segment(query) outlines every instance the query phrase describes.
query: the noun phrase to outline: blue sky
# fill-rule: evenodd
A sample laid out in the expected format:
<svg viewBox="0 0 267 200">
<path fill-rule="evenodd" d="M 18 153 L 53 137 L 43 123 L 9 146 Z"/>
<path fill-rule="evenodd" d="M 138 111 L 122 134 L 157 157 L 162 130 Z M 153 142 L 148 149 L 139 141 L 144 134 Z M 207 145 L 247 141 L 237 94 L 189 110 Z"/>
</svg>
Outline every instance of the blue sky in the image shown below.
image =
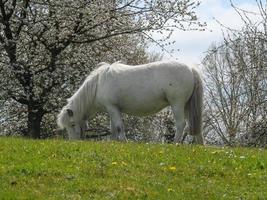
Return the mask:
<svg viewBox="0 0 267 200">
<path fill-rule="evenodd" d="M 242 21 L 238 15 L 231 6 L 230 1 L 228 0 L 201 0 L 201 5 L 196 11 L 199 18 L 207 23 L 207 30 L 203 32 L 195 31 L 184 32 L 184 31 L 175 30 L 173 34 L 170 39 L 170 41 L 176 40 L 175 44 L 167 47 L 167 50 L 175 49 L 179 49 L 179 51 L 175 51 L 171 55 L 167 53 L 164 53 L 164 59 L 176 59 L 181 62 L 188 64 L 200 64 L 200 63 L 204 56 L 206 51 L 213 42 L 218 42 L 222 39 L 222 35 L 221 26 L 215 21 L 217 20 L 226 26 L 236 29 L 240 29 L 242 26 Z M 247 10 L 253 11 L 257 11 L 257 6 L 255 0 L 231 0 L 237 7 Z M 152 46 L 153 51 L 160 52 L 160 48 Z"/>
</svg>

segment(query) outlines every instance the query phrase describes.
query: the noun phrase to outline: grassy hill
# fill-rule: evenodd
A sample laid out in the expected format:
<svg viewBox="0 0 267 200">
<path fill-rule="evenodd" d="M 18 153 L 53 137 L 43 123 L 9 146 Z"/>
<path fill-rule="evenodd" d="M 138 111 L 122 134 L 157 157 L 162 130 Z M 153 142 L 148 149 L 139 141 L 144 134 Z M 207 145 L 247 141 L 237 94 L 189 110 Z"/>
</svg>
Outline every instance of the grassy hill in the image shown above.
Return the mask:
<svg viewBox="0 0 267 200">
<path fill-rule="evenodd" d="M 181 145 L 141 144 L 133 143 L 99 142 L 78 141 L 74 142 L 59 140 L 32 140 L 0 137 L 0 199 L 167 199 L 267 199 L 267 150 L 238 148 L 222 148 Z"/>
</svg>

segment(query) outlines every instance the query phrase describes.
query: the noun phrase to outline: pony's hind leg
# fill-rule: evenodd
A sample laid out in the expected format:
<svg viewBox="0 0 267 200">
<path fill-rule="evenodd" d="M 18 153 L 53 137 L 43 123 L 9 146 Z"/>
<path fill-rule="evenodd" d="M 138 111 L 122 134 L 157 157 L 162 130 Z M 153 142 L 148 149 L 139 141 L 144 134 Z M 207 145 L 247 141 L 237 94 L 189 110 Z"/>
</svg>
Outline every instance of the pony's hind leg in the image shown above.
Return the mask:
<svg viewBox="0 0 267 200">
<path fill-rule="evenodd" d="M 117 108 L 112 106 L 113 107 L 108 107 L 107 110 L 110 116 L 111 120 L 110 119 L 111 125 L 111 139 L 115 140 L 126 141 L 126 138 L 124 129 L 124 125 L 122 119 L 121 114 Z"/>
<path fill-rule="evenodd" d="M 185 125 L 185 119 L 184 106 L 183 106 L 179 104 L 176 104 L 171 106 L 175 122 L 176 127 L 176 131 L 174 139 L 175 144 L 176 143 L 181 143 L 183 139 L 183 133 Z"/>
</svg>

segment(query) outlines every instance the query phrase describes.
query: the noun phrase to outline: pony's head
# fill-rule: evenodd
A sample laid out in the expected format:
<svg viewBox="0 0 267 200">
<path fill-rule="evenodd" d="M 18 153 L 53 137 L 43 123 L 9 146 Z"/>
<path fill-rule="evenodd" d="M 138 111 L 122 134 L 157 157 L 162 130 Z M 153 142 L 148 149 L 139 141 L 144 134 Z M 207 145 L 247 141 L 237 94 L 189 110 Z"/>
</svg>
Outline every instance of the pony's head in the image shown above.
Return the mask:
<svg viewBox="0 0 267 200">
<path fill-rule="evenodd" d="M 75 113 L 72 109 L 65 107 L 61 110 L 61 111 L 58 116 L 57 121 L 58 126 L 62 129 L 66 129 L 68 134 L 68 138 L 71 139 L 81 139 L 83 131 L 88 128 L 87 125 L 87 121 L 83 120 L 77 120 L 76 116 L 75 118 Z M 77 113 L 76 114 L 77 116 Z"/>
</svg>

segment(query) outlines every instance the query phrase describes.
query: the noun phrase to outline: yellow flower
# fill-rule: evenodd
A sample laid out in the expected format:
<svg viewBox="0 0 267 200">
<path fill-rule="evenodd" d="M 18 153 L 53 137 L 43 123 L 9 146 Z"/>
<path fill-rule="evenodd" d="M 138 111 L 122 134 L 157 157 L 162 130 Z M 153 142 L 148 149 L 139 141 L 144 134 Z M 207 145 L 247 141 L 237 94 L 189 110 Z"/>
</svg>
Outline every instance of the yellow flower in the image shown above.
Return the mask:
<svg viewBox="0 0 267 200">
<path fill-rule="evenodd" d="M 171 171 L 175 171 L 176 169 L 176 167 L 174 166 L 170 166 L 169 169 Z"/>
<path fill-rule="evenodd" d="M 173 192 L 175 191 L 171 188 L 168 188 L 167 191 L 169 192 Z"/>
<path fill-rule="evenodd" d="M 127 163 L 123 161 L 122 160 L 122 165 L 125 166 L 127 166 Z"/>
<path fill-rule="evenodd" d="M 117 165 L 117 162 L 115 161 L 110 164 L 114 165 Z"/>
</svg>

